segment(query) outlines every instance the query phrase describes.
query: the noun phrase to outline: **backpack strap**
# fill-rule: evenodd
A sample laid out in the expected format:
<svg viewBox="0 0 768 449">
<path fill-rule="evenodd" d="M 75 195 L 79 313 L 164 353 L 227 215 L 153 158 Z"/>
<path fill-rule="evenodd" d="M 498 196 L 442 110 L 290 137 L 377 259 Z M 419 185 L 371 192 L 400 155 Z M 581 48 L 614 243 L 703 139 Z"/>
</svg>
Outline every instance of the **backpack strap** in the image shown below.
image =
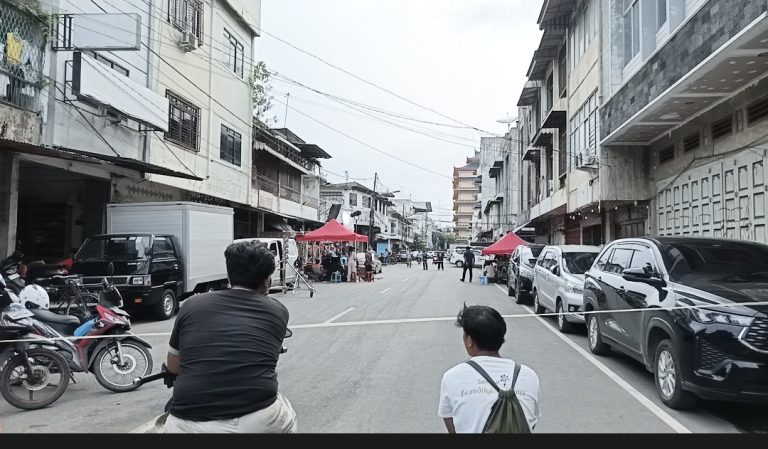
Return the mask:
<svg viewBox="0 0 768 449">
<path fill-rule="evenodd" d="M 478 365 L 475 361 L 470 360 L 466 362 L 466 363 L 476 370 L 497 392 L 500 392 L 501 390 L 483 368 Z"/>
<path fill-rule="evenodd" d="M 515 365 L 512 383 L 510 389 L 514 390 L 515 385 L 522 367 L 521 364 L 517 363 Z"/>
</svg>

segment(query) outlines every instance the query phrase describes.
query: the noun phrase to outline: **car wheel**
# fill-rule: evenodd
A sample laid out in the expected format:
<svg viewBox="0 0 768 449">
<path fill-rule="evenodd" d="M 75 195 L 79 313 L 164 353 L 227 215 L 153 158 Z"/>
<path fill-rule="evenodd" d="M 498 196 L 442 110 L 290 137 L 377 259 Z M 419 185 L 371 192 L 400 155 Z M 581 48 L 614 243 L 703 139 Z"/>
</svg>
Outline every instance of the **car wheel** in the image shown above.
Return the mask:
<svg viewBox="0 0 768 449">
<path fill-rule="evenodd" d="M 459 268 L 463 268 L 463 263 L 461 261 L 457 261 L 455 264 L 456 267 Z"/>
<path fill-rule="evenodd" d="M 515 300 L 516 304 L 522 304 L 525 302 L 525 298 L 521 290 L 520 289 L 519 281 L 515 280 Z"/>
<path fill-rule="evenodd" d="M 538 294 L 536 289 L 534 289 L 533 294 L 533 301 L 534 313 L 538 315 L 538 314 L 542 314 L 546 312 L 546 309 L 540 305 Z"/>
<path fill-rule="evenodd" d="M 562 300 L 558 300 L 556 306 L 557 320 L 558 328 L 561 333 L 569 333 L 573 331 L 573 324 L 567 321 L 565 314 Z"/>
<path fill-rule="evenodd" d="M 603 342 L 599 327 L 599 323 L 596 314 L 587 314 L 587 323 L 588 341 L 591 352 L 598 355 L 604 355 L 608 354 L 610 350 L 610 346 Z"/>
<path fill-rule="evenodd" d="M 510 297 L 514 297 L 515 295 L 515 290 L 512 286 L 508 286 L 508 296 Z"/>
<path fill-rule="evenodd" d="M 682 389 L 682 381 L 680 360 L 672 343 L 668 338 L 659 342 L 656 349 L 654 361 L 654 375 L 657 391 L 663 403 L 669 407 L 675 409 L 686 409 L 692 407 L 696 401 L 695 395 Z"/>
<path fill-rule="evenodd" d="M 175 313 L 178 307 L 176 296 L 172 290 L 167 289 L 163 291 L 161 299 L 155 307 L 154 314 L 158 320 L 166 320 L 171 318 Z"/>
</svg>

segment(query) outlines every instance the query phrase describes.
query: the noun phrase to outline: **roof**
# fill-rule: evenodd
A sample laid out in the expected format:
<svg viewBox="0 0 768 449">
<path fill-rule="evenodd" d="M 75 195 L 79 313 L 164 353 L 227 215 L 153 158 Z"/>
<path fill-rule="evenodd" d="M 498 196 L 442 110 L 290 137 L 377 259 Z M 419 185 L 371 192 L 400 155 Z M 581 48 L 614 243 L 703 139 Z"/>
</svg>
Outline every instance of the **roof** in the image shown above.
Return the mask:
<svg viewBox="0 0 768 449">
<path fill-rule="evenodd" d="M 287 128 L 272 128 L 269 130 L 282 136 L 292 144 L 305 144 L 306 142 L 297 135 L 291 131 Z"/>
<path fill-rule="evenodd" d="M 563 252 L 600 252 L 601 248 L 597 246 L 583 245 L 548 245 L 547 248 L 553 248 L 551 247 L 559 248 Z"/>
<path fill-rule="evenodd" d="M 713 244 L 720 243 L 759 245 L 764 245 L 764 244 L 757 242 L 738 239 L 720 238 L 706 237 L 684 236 L 643 236 L 639 237 L 621 239 L 609 242 L 611 244 L 622 241 L 633 241 L 641 240 L 650 241 L 656 244 L 680 244 L 696 242 L 699 243 L 709 243 Z"/>
<path fill-rule="evenodd" d="M 321 186 L 321 190 L 336 190 L 340 189 L 345 190 L 356 190 L 364 192 L 372 195 L 372 194 L 376 193 L 373 190 L 357 182 L 351 182 L 332 184 L 331 183 Z"/>
<path fill-rule="evenodd" d="M 333 157 L 325 151 L 316 144 L 297 143 L 296 145 L 301 149 L 301 155 L 306 158 L 319 159 L 317 158 L 328 159 Z"/>
</svg>

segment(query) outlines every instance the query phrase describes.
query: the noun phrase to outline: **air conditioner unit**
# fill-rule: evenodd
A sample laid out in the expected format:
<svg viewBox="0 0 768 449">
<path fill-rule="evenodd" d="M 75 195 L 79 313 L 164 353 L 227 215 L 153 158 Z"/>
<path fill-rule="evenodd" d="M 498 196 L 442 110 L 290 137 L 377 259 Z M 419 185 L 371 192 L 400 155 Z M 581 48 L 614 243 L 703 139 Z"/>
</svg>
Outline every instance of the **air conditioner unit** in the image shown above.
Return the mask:
<svg viewBox="0 0 768 449">
<path fill-rule="evenodd" d="M 191 51 L 197 48 L 197 37 L 193 32 L 189 31 L 183 31 L 181 39 L 178 42 L 179 47 L 185 51 Z"/>
</svg>

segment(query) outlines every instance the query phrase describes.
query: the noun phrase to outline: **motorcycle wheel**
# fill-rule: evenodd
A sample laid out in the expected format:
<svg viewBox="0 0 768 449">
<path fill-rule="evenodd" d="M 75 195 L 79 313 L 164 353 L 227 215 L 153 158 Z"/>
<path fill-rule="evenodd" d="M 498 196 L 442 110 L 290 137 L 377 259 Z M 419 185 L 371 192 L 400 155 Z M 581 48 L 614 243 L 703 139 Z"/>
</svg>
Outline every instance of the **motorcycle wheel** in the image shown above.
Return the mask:
<svg viewBox="0 0 768 449">
<path fill-rule="evenodd" d="M 133 384 L 133 379 L 147 376 L 152 372 L 153 366 L 152 356 L 144 346 L 130 341 L 121 343 L 124 363 L 121 367 L 118 361 L 118 352 L 116 342 L 102 348 L 94 359 L 93 372 L 99 384 L 108 390 L 115 392 L 126 392 L 135 390 L 139 387 Z"/>
<path fill-rule="evenodd" d="M 70 369 L 66 361 L 60 354 L 45 348 L 28 349 L 25 354 L 17 354 L 7 362 L 0 373 L 0 392 L 5 400 L 14 407 L 26 410 L 33 410 L 45 408 L 60 398 L 67 389 L 70 378 Z M 32 367 L 33 373 L 29 373 L 27 368 L 26 359 L 30 360 Z M 40 393 L 39 398 L 34 397 L 35 393 Z M 36 379 L 30 379 L 33 374 Z"/>
<path fill-rule="evenodd" d="M 72 297 L 67 301 L 64 313 L 66 315 L 71 315 L 77 317 L 82 324 L 96 317 L 94 313 L 95 306 L 99 304 L 99 299 L 98 295 L 90 293 L 83 293 L 76 296 Z"/>
</svg>

